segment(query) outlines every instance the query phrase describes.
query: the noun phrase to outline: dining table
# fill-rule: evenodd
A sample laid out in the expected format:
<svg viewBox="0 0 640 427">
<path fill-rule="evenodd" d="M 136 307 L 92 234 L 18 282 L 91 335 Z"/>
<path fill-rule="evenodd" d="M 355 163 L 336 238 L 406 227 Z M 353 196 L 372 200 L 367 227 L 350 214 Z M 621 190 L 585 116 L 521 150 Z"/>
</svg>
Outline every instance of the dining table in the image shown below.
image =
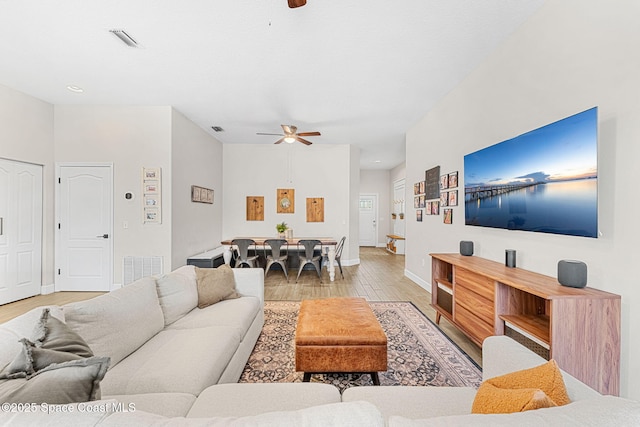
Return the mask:
<svg viewBox="0 0 640 427">
<path fill-rule="evenodd" d="M 331 281 L 335 280 L 335 263 L 337 239 L 330 237 L 294 237 L 290 238 L 270 237 L 235 237 L 223 240 L 221 243 L 225 248 L 224 257 L 225 261 L 231 258 L 231 248 L 235 239 L 252 239 L 255 243 L 256 246 L 264 246 L 266 240 L 273 239 L 283 239 L 287 241 L 288 245 L 293 246 L 297 246 L 300 240 L 316 240 L 320 241 L 321 251 L 322 256 L 328 260 L 327 265 L 327 270 Z"/>
</svg>

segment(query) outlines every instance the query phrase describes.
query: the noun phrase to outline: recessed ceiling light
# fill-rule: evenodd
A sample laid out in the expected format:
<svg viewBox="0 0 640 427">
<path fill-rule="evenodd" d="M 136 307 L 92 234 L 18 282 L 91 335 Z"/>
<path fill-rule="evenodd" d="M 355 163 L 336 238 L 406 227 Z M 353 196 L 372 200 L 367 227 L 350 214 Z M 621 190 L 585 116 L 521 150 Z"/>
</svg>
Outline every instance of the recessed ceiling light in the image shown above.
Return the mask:
<svg viewBox="0 0 640 427">
<path fill-rule="evenodd" d="M 381 163 L 381 160 L 375 160 L 374 163 Z"/>
<path fill-rule="evenodd" d="M 66 88 L 70 91 L 76 93 L 83 93 L 84 91 L 84 89 L 78 86 L 72 85 L 68 85 Z"/>
</svg>

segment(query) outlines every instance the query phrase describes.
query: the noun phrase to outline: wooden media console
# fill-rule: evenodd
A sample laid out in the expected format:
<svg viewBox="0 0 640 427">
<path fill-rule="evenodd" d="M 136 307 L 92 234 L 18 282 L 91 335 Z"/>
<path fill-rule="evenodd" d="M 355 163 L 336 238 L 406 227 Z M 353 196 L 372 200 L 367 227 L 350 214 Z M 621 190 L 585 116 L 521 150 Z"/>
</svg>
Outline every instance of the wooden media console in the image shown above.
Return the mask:
<svg viewBox="0 0 640 427">
<path fill-rule="evenodd" d="M 436 311 L 436 324 L 444 317 L 480 346 L 487 336 L 500 335 L 514 331 L 548 350 L 548 358 L 556 361 L 562 369 L 603 394 L 619 395 L 620 379 L 620 332 L 621 296 L 592 288 L 572 288 L 559 285 L 556 278 L 517 268 L 508 268 L 504 264 L 474 256 L 464 256 L 457 254 L 430 254 L 432 258 L 432 305 Z"/>
</svg>

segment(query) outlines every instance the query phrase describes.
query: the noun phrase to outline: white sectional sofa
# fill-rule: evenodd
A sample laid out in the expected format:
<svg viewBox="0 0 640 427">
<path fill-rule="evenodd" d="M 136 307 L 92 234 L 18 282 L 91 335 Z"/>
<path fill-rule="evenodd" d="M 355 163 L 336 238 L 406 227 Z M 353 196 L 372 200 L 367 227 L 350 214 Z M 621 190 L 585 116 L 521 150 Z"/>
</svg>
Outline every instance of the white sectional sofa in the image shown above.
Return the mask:
<svg viewBox="0 0 640 427">
<path fill-rule="evenodd" d="M 502 415 L 470 414 L 476 391 L 471 388 L 377 386 L 348 388 L 342 395 L 334 386 L 317 383 L 236 383 L 256 341 L 263 323 L 263 273 L 261 269 L 234 270 L 238 290 L 244 297 L 224 301 L 202 310 L 193 307 L 193 267 L 181 267 L 167 281 L 146 279 L 95 299 L 62 307 L 52 308 L 52 312 L 84 337 L 96 354 L 112 357 L 112 365 L 101 383 L 103 400 L 62 406 L 66 409 L 50 415 L 39 405 L 24 407 L 2 405 L 0 425 L 121 426 L 382 426 L 455 426 L 459 425 L 488 426 L 502 425 L 537 426 L 635 426 L 640 425 L 640 403 L 620 398 L 603 396 L 566 373 L 562 373 L 572 403 L 566 406 Z M 509 338 L 489 337 L 483 344 L 483 375 L 485 379 L 543 364 L 545 360 Z M 30 333 L 29 328 L 38 318 L 38 312 L 31 312 L 0 326 L 0 368 L 13 358 L 16 338 Z"/>
<path fill-rule="evenodd" d="M 63 306 L 49 307 L 51 314 L 64 322 L 84 339 L 96 356 L 110 356 L 110 366 L 100 385 L 102 399 L 117 399 L 122 402 L 135 404 L 138 409 L 170 416 L 184 415 L 193 404 L 199 394 L 209 386 L 220 383 L 237 382 L 262 329 L 264 322 L 264 282 L 262 269 L 233 269 L 237 289 L 241 297 L 224 300 L 203 309 L 197 308 L 198 298 L 195 267 L 184 266 L 164 276 L 144 278 L 117 290 L 92 299 Z M 0 371 L 10 363 L 20 350 L 19 338 L 26 337 L 34 340 L 34 328 L 42 312 L 42 307 L 31 311 L 0 326 Z"/>
</svg>

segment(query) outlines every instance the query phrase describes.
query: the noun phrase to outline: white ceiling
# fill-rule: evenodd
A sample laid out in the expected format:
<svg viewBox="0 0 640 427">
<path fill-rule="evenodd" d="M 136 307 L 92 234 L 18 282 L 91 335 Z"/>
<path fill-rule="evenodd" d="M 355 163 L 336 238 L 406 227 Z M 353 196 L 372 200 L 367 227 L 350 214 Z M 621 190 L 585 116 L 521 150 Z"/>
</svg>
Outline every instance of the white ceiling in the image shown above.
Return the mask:
<svg viewBox="0 0 640 427">
<path fill-rule="evenodd" d="M 171 105 L 224 143 L 272 144 L 278 137 L 258 136 L 256 132 L 281 132 L 280 124 L 296 124 L 300 131 L 320 131 L 323 136 L 306 138 L 317 144 L 355 144 L 361 148 L 361 169 L 389 169 L 405 161 L 404 134 L 542 4 L 544 0 L 308 0 L 306 6 L 290 10 L 284 0 L 0 0 L 0 83 L 54 104 L 121 105 Z M 108 30 L 123 29 L 139 42 L 142 49 L 128 48 Z M 83 94 L 73 93 L 66 89 L 69 84 L 84 88 Z M 225 132 L 215 133 L 210 126 L 221 126 Z"/>
</svg>

